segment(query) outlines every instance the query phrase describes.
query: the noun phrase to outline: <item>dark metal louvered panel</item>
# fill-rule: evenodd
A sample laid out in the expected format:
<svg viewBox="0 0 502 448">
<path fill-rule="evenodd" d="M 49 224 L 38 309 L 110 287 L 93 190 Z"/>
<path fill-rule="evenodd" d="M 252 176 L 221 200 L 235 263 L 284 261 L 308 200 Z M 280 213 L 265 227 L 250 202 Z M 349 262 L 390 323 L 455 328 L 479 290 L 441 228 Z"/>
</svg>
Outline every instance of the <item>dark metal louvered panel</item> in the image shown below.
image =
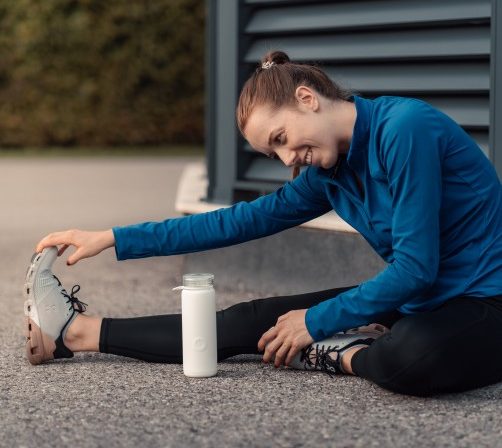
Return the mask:
<svg viewBox="0 0 502 448">
<path fill-rule="evenodd" d="M 467 96 L 461 97 L 457 96 L 445 97 L 432 97 L 422 96 L 421 98 L 444 112 L 451 117 L 458 123 L 465 128 L 469 130 L 477 129 L 476 130 L 487 129 L 489 125 L 489 98 L 486 96 Z"/>
<path fill-rule="evenodd" d="M 251 46 L 244 57 L 244 62 L 254 63 L 259 60 L 263 54 L 272 49 L 282 49 L 288 53 L 292 59 L 298 60 L 335 61 L 349 61 L 406 60 L 427 59 L 425 60 L 463 59 L 470 58 L 474 59 L 489 58 L 490 52 L 490 28 L 486 25 L 477 25 L 473 26 L 459 26 L 447 29 L 442 28 L 428 29 L 377 30 L 354 32 L 347 32 L 342 34 L 269 37 L 258 38 Z"/>
<path fill-rule="evenodd" d="M 404 2 L 395 0 L 316 2 L 246 0 L 247 16 L 242 30 L 241 61 L 241 73 L 251 73 L 264 53 L 273 49 L 281 49 L 287 52 L 293 60 L 319 63 L 333 79 L 364 97 L 372 98 L 382 95 L 394 95 L 421 98 L 445 112 L 471 133 L 483 150 L 488 155 L 488 131 L 490 123 L 489 102 L 490 80 L 490 32 L 491 0 L 483 0 L 476 2 L 465 0 L 418 1 L 414 0 Z M 239 186 L 243 189 L 247 180 L 252 186 L 261 180 L 269 184 L 275 180 L 278 185 L 289 178 L 290 170 L 257 154 L 253 154 L 242 145 L 241 152 L 246 154 L 240 172 Z M 240 80 L 242 84 L 247 75 Z"/>
<path fill-rule="evenodd" d="M 496 43 L 502 49 L 502 31 L 495 32 L 502 24 L 502 5 L 497 5 L 497 0 L 346 0 L 208 0 L 210 8 L 217 10 L 220 18 L 214 46 L 218 50 L 213 58 L 211 51 L 208 59 L 215 61 L 208 84 L 215 106 L 209 107 L 208 135 L 214 159 L 210 164 L 210 186 L 219 183 L 218 188 L 209 191 L 209 196 L 216 200 L 247 198 L 275 189 L 290 178 L 290 169 L 257 153 L 230 129 L 238 92 L 265 52 L 274 49 L 286 50 L 294 61 L 319 63 L 331 78 L 364 97 L 373 98 L 384 94 L 420 98 L 442 110 L 463 126 L 502 173 L 502 152 L 496 152 L 494 142 L 502 140 L 502 127 L 494 127 L 494 118 L 502 109 L 502 84 L 494 77 L 497 67 L 502 71 L 501 62 L 495 63 Z"/>
<path fill-rule="evenodd" d="M 288 8 L 282 7 L 265 8 L 255 12 L 246 27 L 245 32 L 257 35 L 262 34 L 276 34 L 308 32 L 317 32 L 325 30 L 341 30 L 349 28 L 372 27 L 388 28 L 405 25 L 418 26 L 423 23 L 451 22 L 470 20 L 489 21 L 491 10 L 491 0 L 453 0 L 438 2 L 425 2 L 421 0 L 413 0 L 407 1 L 395 0 L 393 1 L 341 1 L 317 4 L 294 5 Z M 248 1 L 248 5 L 258 3 Z"/>
<path fill-rule="evenodd" d="M 426 64 L 418 62 L 383 62 L 372 65 L 360 63 L 350 65 L 342 63 L 325 67 L 326 71 L 330 77 L 347 88 L 361 92 L 377 92 L 381 94 L 408 95 L 424 92 L 439 94 L 472 93 L 480 93 L 485 95 L 489 88 L 490 80 L 489 71 L 490 65 L 488 60 L 476 61 L 461 60 L 448 62 L 432 61 Z"/>
</svg>

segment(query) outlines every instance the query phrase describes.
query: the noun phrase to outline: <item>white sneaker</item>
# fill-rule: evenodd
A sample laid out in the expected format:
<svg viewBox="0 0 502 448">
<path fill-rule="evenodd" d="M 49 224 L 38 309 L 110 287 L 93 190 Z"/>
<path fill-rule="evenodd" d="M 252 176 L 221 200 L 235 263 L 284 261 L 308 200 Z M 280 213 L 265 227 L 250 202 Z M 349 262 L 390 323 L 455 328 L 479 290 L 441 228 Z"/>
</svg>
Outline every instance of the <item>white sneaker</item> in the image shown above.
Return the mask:
<svg viewBox="0 0 502 448">
<path fill-rule="evenodd" d="M 341 362 L 343 355 L 348 349 L 359 346 L 368 346 L 372 344 L 375 339 L 390 331 L 381 324 L 372 324 L 370 325 L 351 329 L 344 332 L 338 332 L 330 337 L 312 344 L 301 350 L 292 360 L 288 367 L 301 370 L 315 370 L 324 371 L 331 375 L 346 373 L 343 369 Z"/>
<path fill-rule="evenodd" d="M 86 304 L 80 301 L 74 296 L 80 289 L 79 284 L 73 287 L 70 296 L 62 286 L 60 281 L 51 271 L 52 265 L 57 258 L 58 248 L 53 246 L 45 249 L 40 253 L 36 253 L 32 256 L 31 263 L 27 271 L 23 293 L 26 300 L 24 304 L 26 343 L 26 355 L 31 364 L 36 365 L 48 360 L 73 357 L 73 352 L 66 347 L 63 342 L 67 330 L 70 324 L 78 314 L 85 311 Z"/>
</svg>

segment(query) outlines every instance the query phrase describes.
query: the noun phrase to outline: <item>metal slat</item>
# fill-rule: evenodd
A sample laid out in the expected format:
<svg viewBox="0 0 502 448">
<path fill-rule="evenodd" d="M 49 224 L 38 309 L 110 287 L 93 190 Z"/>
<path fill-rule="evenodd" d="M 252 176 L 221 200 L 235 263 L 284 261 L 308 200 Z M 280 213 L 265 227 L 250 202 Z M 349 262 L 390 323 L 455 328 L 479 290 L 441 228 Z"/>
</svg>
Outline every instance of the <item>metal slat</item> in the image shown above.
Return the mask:
<svg viewBox="0 0 502 448">
<path fill-rule="evenodd" d="M 284 182 L 279 180 L 270 182 L 260 181 L 237 180 L 234 184 L 235 189 L 245 190 L 257 192 L 261 194 L 265 194 L 276 190 L 281 187 Z"/>
<path fill-rule="evenodd" d="M 249 153 L 253 153 L 256 154 L 256 152 L 247 141 L 243 144 L 242 150 Z M 262 156 L 265 157 L 267 156 Z"/>
<path fill-rule="evenodd" d="M 485 0 L 445 0 L 433 2 L 425 2 L 421 0 L 404 1 L 400 0 L 391 1 L 370 1 L 332 2 L 328 4 L 306 5 L 286 7 L 266 8 L 258 10 L 252 17 L 244 31 L 249 34 L 272 34 L 310 32 L 366 27 L 387 27 L 406 24 L 421 25 L 429 23 L 465 21 L 489 21 L 491 10 L 491 0 Z"/>
<path fill-rule="evenodd" d="M 435 59 L 456 58 L 489 58 L 490 52 L 490 26 L 477 26 L 446 29 L 408 30 L 372 32 L 348 33 L 337 35 L 290 37 L 259 39 L 253 43 L 244 58 L 244 62 L 255 63 L 260 60 L 264 54 L 273 49 L 280 49 L 287 52 L 293 60 L 306 61 L 327 61 L 334 60 L 338 61 L 379 60 L 385 59 L 390 60 L 397 59 L 406 60 L 420 58 Z"/>
<path fill-rule="evenodd" d="M 475 140 L 478 145 L 482 150 L 485 155 L 489 158 L 489 135 L 488 130 L 483 132 L 478 132 L 474 131 L 472 132 L 468 132 L 470 136 L 473 140 Z"/>
<path fill-rule="evenodd" d="M 264 158 L 258 157 L 250 163 L 249 167 L 246 171 L 244 178 L 248 180 L 271 181 L 279 181 L 284 182 L 291 179 L 291 169 L 285 166 L 281 161 L 275 160 L 271 160 Z"/>
<path fill-rule="evenodd" d="M 466 97 L 459 96 L 455 97 L 420 97 L 425 101 L 444 112 L 463 127 L 472 130 L 478 128 L 484 128 L 488 129 L 489 125 L 489 100 L 488 96 L 484 97 Z"/>
<path fill-rule="evenodd" d="M 248 5 L 270 6 L 279 5 L 293 4 L 298 3 L 305 3 L 305 0 L 244 0 L 244 3 Z M 322 0 L 319 2 L 328 1 L 333 1 L 331 0 Z M 312 4 L 313 2 L 314 4 L 314 0 L 310 0 Z M 236 1 L 234 0 L 228 0 L 231 1 Z"/>
<path fill-rule="evenodd" d="M 322 67 L 329 76 L 343 86 L 359 92 L 380 92 L 380 94 L 398 94 L 404 92 L 410 93 L 427 91 L 431 93 L 474 92 L 488 92 L 490 83 L 489 70 L 489 61 L 452 61 L 448 63 L 424 61 L 420 63 L 392 63 L 349 65 L 326 66 Z"/>
</svg>

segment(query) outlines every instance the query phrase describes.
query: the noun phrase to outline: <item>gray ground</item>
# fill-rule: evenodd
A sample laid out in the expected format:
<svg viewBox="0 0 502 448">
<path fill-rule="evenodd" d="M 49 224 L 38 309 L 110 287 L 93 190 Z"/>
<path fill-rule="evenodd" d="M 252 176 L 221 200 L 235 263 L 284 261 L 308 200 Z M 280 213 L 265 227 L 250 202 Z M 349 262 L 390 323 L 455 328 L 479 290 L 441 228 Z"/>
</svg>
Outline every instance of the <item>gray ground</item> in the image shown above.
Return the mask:
<svg viewBox="0 0 502 448">
<path fill-rule="evenodd" d="M 21 288 L 25 271 L 36 241 L 49 232 L 72 227 L 95 229 L 174 216 L 173 204 L 178 177 L 187 159 L 9 159 L 0 159 L 0 276 L 0 445 L 5 446 L 131 446 L 151 447 L 170 446 L 335 446 L 339 447 L 388 446 L 501 446 L 502 384 L 466 393 L 425 399 L 402 396 L 388 392 L 358 377 L 339 377 L 332 379 L 321 373 L 306 373 L 263 366 L 257 356 L 241 356 L 219 363 L 219 376 L 209 379 L 193 379 L 183 376 L 181 365 L 151 364 L 103 354 L 78 354 L 73 359 L 32 367 L 24 358 Z M 60 259 L 54 269 L 68 289 L 76 282 L 82 286 L 80 297 L 90 304 L 90 313 L 113 316 L 136 316 L 179 311 L 179 295 L 170 290 L 180 282 L 182 257 L 116 262 L 112 250 L 68 268 Z M 217 290 L 219 308 L 253 296 L 246 294 Z M 466 362 L 475 362 L 475 353 L 466 353 Z"/>
</svg>

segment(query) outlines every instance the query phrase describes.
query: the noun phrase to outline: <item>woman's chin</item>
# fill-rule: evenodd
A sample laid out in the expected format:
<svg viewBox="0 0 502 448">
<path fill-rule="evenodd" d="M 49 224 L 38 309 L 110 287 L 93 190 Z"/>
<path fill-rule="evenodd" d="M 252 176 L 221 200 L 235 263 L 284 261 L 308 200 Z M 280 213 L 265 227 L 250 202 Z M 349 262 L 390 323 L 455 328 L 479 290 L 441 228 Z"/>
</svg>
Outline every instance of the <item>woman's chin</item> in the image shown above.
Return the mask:
<svg viewBox="0 0 502 448">
<path fill-rule="evenodd" d="M 327 170 L 332 169 L 337 165 L 338 159 L 336 160 L 327 160 L 329 161 L 322 160 L 321 163 L 322 168 L 326 169 Z"/>
</svg>

